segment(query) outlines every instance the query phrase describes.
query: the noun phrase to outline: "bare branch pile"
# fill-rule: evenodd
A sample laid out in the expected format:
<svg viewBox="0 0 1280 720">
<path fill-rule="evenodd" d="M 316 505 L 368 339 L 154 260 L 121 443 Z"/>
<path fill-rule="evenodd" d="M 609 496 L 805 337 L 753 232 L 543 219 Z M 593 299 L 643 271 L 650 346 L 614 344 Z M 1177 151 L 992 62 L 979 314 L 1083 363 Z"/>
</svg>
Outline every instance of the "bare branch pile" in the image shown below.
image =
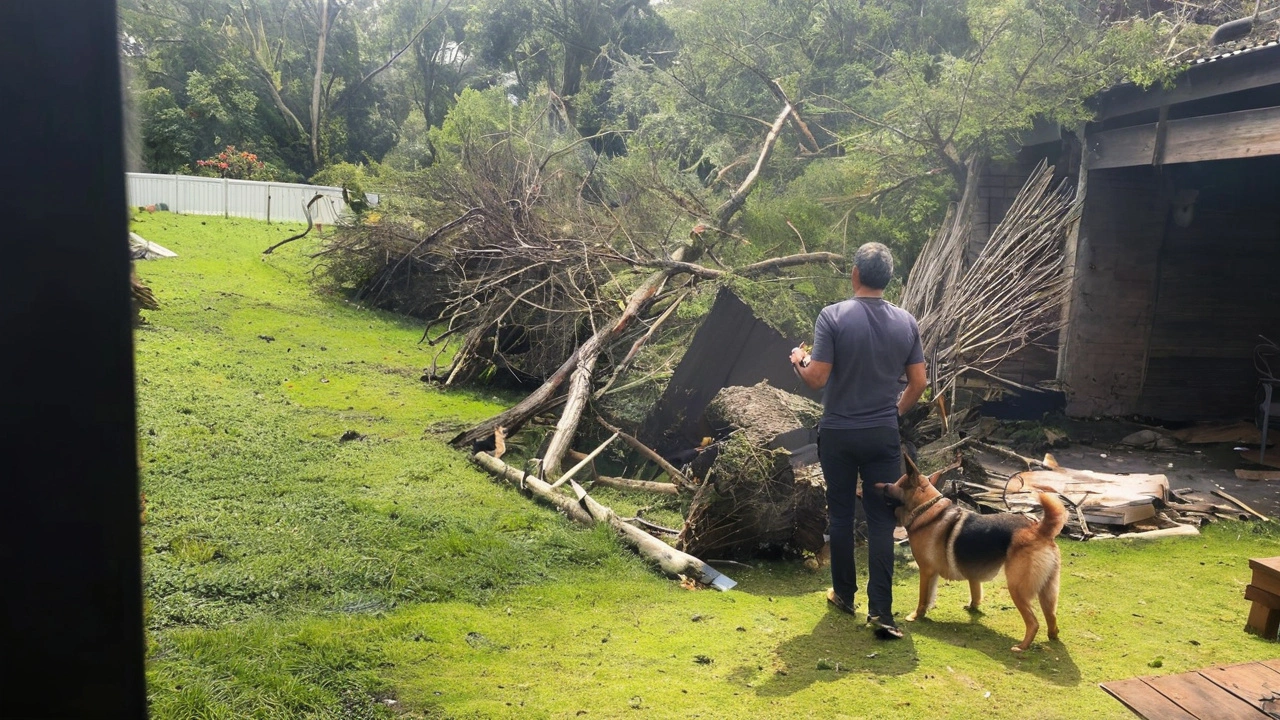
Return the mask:
<svg viewBox="0 0 1280 720">
<path fill-rule="evenodd" d="M 1069 285 L 1065 277 L 1063 247 L 1068 227 L 1080 209 L 1065 182 L 1053 185 L 1053 167 L 1041 162 L 1023 187 L 1001 224 L 994 230 L 971 267 L 963 268 L 963 258 L 970 241 L 970 227 L 965 197 L 949 222 L 921 254 L 921 260 L 911 272 L 903 305 L 917 315 L 926 357 L 933 365 L 935 396 L 952 392 L 958 377 L 968 372 L 992 377 L 1003 361 L 1060 328 Z M 969 194 L 978 183 L 970 183 Z"/>
</svg>

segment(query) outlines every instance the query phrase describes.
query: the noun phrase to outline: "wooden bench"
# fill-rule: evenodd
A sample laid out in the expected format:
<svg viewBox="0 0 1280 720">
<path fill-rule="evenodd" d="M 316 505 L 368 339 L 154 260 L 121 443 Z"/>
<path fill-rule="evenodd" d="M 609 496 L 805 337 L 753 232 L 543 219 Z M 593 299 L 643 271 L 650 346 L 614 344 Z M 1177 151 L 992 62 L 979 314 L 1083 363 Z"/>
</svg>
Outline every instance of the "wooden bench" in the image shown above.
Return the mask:
<svg viewBox="0 0 1280 720">
<path fill-rule="evenodd" d="M 1245 598 L 1253 602 L 1245 629 L 1268 639 L 1276 639 L 1280 624 L 1280 556 L 1270 558 L 1250 559 L 1249 563 L 1253 573 L 1251 584 L 1246 587 Z"/>
</svg>

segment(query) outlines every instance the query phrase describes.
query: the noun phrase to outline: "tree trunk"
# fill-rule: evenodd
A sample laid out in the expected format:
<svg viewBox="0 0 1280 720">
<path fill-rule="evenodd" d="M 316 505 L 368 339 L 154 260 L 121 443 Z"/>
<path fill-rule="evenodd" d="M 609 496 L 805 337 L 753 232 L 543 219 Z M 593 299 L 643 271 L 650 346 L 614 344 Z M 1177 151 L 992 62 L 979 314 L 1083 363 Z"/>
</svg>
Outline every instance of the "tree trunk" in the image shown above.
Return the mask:
<svg viewBox="0 0 1280 720">
<path fill-rule="evenodd" d="M 622 521 L 613 511 L 594 500 L 576 482 L 572 483 L 578 501 L 560 493 L 538 478 L 511 467 L 485 453 L 476 453 L 473 457 L 476 463 L 506 482 L 555 506 L 578 523 L 589 526 L 599 523 L 607 524 L 617 532 L 623 541 L 632 546 L 642 555 L 656 564 L 667 574 L 691 576 L 724 591 L 737 584 L 697 558 L 676 549 L 643 531 Z"/>
<path fill-rule="evenodd" d="M 320 161 L 319 140 L 321 101 L 323 86 L 324 65 L 328 39 L 331 23 L 329 8 L 331 0 L 320 0 L 320 28 L 316 52 L 316 61 L 311 98 L 311 118 L 310 147 L 313 165 L 313 169 L 318 170 L 321 165 Z"/>
<path fill-rule="evenodd" d="M 572 443 L 583 411 L 590 396 L 592 376 L 598 356 L 598 352 L 581 360 L 571 376 L 569 390 L 569 396 L 543 458 L 542 473 L 544 478 L 554 482 L 560 477 L 563 456 Z"/>
<path fill-rule="evenodd" d="M 825 483 L 811 445 L 793 455 L 785 446 L 808 442 L 791 438 L 794 431 L 815 426 L 822 408 L 812 401 L 762 383 L 752 387 L 731 387 L 721 390 L 707 407 L 706 418 L 717 437 L 736 429 L 720 446 L 704 483 L 692 499 L 684 528 L 680 532 L 678 547 L 690 553 L 723 557 L 757 550 L 763 546 L 815 552 L 822 547 L 826 520 Z"/>
<path fill-rule="evenodd" d="M 785 104 L 769 131 L 755 165 L 739 187 L 715 212 L 715 217 L 717 228 L 724 230 L 732 218 L 745 203 L 746 198 L 758 177 L 761 170 L 771 153 L 783 126 L 792 112 L 791 104 Z"/>
</svg>

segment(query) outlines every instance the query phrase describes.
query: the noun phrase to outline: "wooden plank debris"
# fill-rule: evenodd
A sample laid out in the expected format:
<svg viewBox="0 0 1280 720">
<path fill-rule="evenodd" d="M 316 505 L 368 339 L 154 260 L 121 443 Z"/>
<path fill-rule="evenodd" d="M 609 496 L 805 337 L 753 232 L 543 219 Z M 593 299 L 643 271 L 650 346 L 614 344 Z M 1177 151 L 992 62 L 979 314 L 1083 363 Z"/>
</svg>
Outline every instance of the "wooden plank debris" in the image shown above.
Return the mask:
<svg viewBox="0 0 1280 720">
<path fill-rule="evenodd" d="M 1265 713 L 1273 713 L 1278 709 L 1276 699 L 1280 694 L 1280 673 L 1260 663 L 1246 663 L 1239 666 L 1210 668 L 1199 672 L 1202 676 Z"/>
<path fill-rule="evenodd" d="M 1245 511 L 1263 521 L 1270 522 L 1270 518 L 1256 511 L 1246 504 L 1238 499 L 1230 495 L 1223 491 L 1213 489 L 1212 493 L 1235 504 Z"/>
<path fill-rule="evenodd" d="M 1270 720 L 1269 716 L 1195 672 L 1176 675 L 1148 678 L 1146 682 L 1153 688 L 1170 699 L 1182 708 L 1200 718 L 1212 718 L 1216 720 Z"/>
<path fill-rule="evenodd" d="M 1248 444 L 1259 444 L 1261 440 L 1261 434 L 1255 423 L 1240 421 L 1231 423 L 1217 423 L 1199 424 L 1174 431 L 1164 431 L 1169 435 L 1180 442 L 1188 444 L 1216 444 L 1221 443 Z"/>
<path fill-rule="evenodd" d="M 1236 469 L 1235 472 L 1236 477 L 1243 480 L 1256 481 L 1265 481 L 1280 480 L 1280 469 L 1274 470 L 1256 470 Z"/>
<path fill-rule="evenodd" d="M 1268 720 L 1277 716 L 1277 697 L 1280 693 L 1280 661 L 1273 660 L 1220 667 L 1214 667 L 1179 674 L 1157 677 L 1141 677 L 1101 684 L 1102 688 L 1140 717 L 1151 720 Z"/>
</svg>

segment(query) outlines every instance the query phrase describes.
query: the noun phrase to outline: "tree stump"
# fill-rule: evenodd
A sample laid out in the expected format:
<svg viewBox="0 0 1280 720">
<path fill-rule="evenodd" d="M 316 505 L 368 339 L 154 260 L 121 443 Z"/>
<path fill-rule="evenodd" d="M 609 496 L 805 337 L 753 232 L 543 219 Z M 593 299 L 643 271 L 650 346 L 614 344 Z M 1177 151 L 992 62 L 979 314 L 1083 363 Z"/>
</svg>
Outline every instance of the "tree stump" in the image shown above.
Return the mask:
<svg viewBox="0 0 1280 720">
<path fill-rule="evenodd" d="M 723 557 L 746 554 L 765 549 L 817 552 L 823 546 L 826 523 L 825 484 L 817 459 L 815 430 L 822 408 L 811 400 L 777 389 L 764 382 L 751 387 L 731 387 L 721 390 L 707 407 L 706 418 L 717 437 L 724 438 L 705 481 L 694 495 L 677 545 L 683 550 L 704 557 Z"/>
</svg>

